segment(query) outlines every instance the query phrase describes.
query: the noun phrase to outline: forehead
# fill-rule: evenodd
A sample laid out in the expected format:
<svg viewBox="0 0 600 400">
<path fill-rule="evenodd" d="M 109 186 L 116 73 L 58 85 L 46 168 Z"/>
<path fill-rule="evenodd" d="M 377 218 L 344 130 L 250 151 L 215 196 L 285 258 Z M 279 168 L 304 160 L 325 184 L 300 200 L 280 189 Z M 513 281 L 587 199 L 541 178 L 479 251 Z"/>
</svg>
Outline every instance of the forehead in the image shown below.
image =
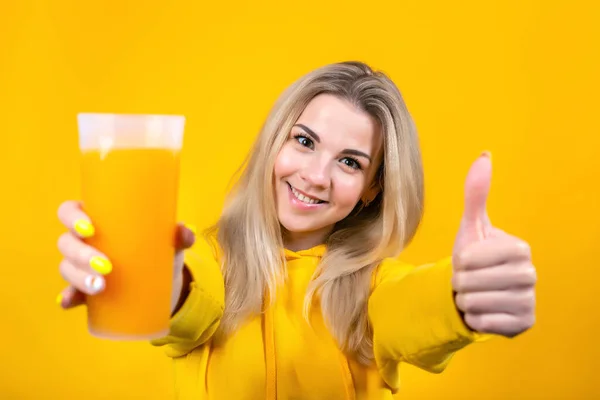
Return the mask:
<svg viewBox="0 0 600 400">
<path fill-rule="evenodd" d="M 321 94 L 312 99 L 299 118 L 297 123 L 303 124 L 318 134 L 323 144 L 341 145 L 345 148 L 355 148 L 373 155 L 378 149 L 380 145 L 380 139 L 379 124 L 366 112 L 359 109 L 348 101 L 329 94 Z"/>
</svg>

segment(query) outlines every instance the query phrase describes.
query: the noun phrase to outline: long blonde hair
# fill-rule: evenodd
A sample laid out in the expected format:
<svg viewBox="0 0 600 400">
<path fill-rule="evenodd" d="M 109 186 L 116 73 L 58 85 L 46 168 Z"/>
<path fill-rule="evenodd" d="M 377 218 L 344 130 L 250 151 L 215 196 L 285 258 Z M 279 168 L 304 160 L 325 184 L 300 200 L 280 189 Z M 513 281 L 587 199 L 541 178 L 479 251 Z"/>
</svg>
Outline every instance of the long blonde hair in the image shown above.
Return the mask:
<svg viewBox="0 0 600 400">
<path fill-rule="evenodd" d="M 367 316 L 367 305 L 373 270 L 386 257 L 397 256 L 412 238 L 422 218 L 423 198 L 423 180 L 421 156 L 414 125 L 400 93 L 392 81 L 383 72 L 374 72 L 368 65 L 358 62 L 344 62 L 324 66 L 305 75 L 292 84 L 277 100 L 241 170 L 241 175 L 231 191 L 220 219 L 208 232 L 216 236 L 221 254 L 226 293 L 225 310 L 218 333 L 220 337 L 232 332 L 250 316 L 257 314 L 274 301 L 277 286 L 284 281 L 286 274 L 282 232 L 277 216 L 273 184 L 273 171 L 276 158 L 294 124 L 310 101 L 319 94 L 332 94 L 348 101 L 369 114 L 379 122 L 384 144 L 383 160 L 376 178 L 382 189 L 373 202 L 366 206 L 360 202 L 350 215 L 338 223 L 326 243 L 327 249 L 307 290 L 305 301 L 305 318 L 318 299 L 327 326 L 343 351 L 354 355 L 360 362 L 369 363 L 372 359 L 372 338 Z"/>
</svg>

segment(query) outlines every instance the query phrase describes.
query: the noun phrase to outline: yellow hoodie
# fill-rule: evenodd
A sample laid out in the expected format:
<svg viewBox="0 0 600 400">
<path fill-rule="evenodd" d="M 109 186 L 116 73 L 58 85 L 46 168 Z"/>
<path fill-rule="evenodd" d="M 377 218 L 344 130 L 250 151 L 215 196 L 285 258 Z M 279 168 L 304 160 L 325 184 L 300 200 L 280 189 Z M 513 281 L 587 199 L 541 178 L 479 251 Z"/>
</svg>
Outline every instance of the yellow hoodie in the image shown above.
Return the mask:
<svg viewBox="0 0 600 400">
<path fill-rule="evenodd" d="M 368 303 L 368 315 L 372 325 L 375 362 L 367 367 L 341 353 L 325 326 L 319 308 L 314 306 L 310 327 L 302 315 L 304 296 L 311 277 L 325 250 L 324 245 L 297 252 L 286 250 L 288 277 L 285 285 L 278 290 L 275 304 L 264 313 L 255 317 L 218 347 L 209 340 L 217 328 L 224 309 L 224 285 L 218 259 L 207 242 L 199 241 L 186 255 L 186 264 L 193 278 L 188 298 L 172 319 L 170 333 L 167 337 L 151 341 L 154 346 L 165 346 L 166 354 L 174 359 L 176 398 L 182 400 L 311 399 L 342 399 L 369 400 L 390 399 L 399 387 L 399 363 L 406 362 L 431 372 L 442 372 L 455 351 L 485 336 L 471 331 L 465 326 L 454 304 L 451 283 L 452 266 L 449 258 L 434 264 L 415 267 L 394 259 L 384 260 L 375 272 L 373 290 Z"/>
</svg>

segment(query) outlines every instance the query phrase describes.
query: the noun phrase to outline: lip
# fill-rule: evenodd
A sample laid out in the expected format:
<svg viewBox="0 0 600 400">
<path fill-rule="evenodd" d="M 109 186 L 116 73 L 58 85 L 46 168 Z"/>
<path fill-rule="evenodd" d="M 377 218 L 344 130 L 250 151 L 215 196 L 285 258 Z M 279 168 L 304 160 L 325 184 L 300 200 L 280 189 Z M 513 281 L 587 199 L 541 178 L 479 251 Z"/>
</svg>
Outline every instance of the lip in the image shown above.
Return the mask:
<svg viewBox="0 0 600 400">
<path fill-rule="evenodd" d="M 303 210 L 313 210 L 321 208 L 328 204 L 327 202 L 310 204 L 305 203 L 296 198 L 292 191 L 292 186 L 286 182 L 288 188 L 288 192 L 290 203 L 296 208 Z M 293 188 L 302 194 L 304 193 L 295 188 Z M 313 196 L 308 196 L 311 197 Z"/>
</svg>

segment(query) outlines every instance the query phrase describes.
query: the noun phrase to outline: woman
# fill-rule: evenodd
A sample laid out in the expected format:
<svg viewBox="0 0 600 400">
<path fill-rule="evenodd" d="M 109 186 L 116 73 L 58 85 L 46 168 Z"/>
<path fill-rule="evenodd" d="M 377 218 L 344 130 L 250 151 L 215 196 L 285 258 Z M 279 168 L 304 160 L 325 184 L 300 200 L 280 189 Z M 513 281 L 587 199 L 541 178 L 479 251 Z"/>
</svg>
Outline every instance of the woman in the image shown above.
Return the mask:
<svg viewBox="0 0 600 400">
<path fill-rule="evenodd" d="M 362 63 L 350 62 L 324 66 L 302 77 L 285 91 L 273 108 L 250 154 L 239 181 L 231 193 L 218 223 L 197 242 L 191 229 L 179 226 L 171 331 L 167 337 L 152 341 L 175 360 L 177 398 L 219 399 L 389 399 L 399 386 L 398 366 L 403 361 L 432 372 L 442 372 L 455 352 L 489 333 L 512 337 L 530 328 L 534 321 L 534 286 L 536 278 L 527 243 L 490 226 L 485 207 L 491 172 L 491 160 L 486 152 L 475 161 L 467 178 L 464 216 L 456 238 L 452 257 L 419 268 L 402 262 L 397 258 L 416 232 L 423 210 L 423 178 L 419 145 L 413 123 L 397 88 L 389 78 Z M 93 233 L 92 223 L 75 202 L 65 202 L 59 209 L 60 220 L 70 229 L 58 242 L 64 257 L 60 272 L 71 285 L 61 294 L 60 303 L 65 309 L 83 303 L 86 296 L 102 290 L 102 284 L 85 286 L 110 272 L 110 262 L 98 250 L 87 247 L 80 239 Z"/>
</svg>

